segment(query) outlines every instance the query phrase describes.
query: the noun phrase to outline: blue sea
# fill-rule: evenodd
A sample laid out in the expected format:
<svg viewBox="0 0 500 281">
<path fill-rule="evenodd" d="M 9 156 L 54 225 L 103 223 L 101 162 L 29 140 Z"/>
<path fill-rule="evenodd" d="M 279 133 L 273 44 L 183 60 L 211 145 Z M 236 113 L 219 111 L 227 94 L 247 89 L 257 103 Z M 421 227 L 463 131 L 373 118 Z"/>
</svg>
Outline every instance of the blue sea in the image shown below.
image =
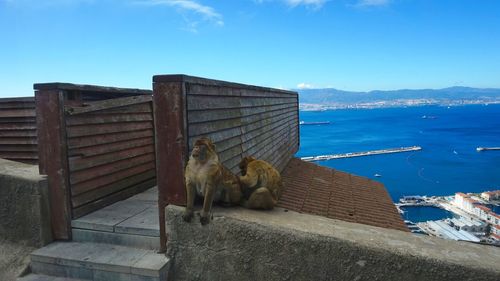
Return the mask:
<svg viewBox="0 0 500 281">
<path fill-rule="evenodd" d="M 373 150 L 406 146 L 422 146 L 422 151 L 330 160 L 317 162 L 321 165 L 374 179 L 383 183 L 394 201 L 405 195 L 452 195 L 456 192 L 481 192 L 487 190 L 500 189 L 500 151 L 489 151 L 477 152 L 476 147 L 500 147 L 500 105 L 467 105 L 469 106 L 447 107 L 436 106 L 380 109 L 354 109 L 313 112 L 300 112 L 300 120 L 308 122 L 321 121 L 331 121 L 329 125 L 300 125 L 301 144 L 297 156 L 301 157 Z M 374 177 L 378 173 L 382 177 Z"/>
</svg>

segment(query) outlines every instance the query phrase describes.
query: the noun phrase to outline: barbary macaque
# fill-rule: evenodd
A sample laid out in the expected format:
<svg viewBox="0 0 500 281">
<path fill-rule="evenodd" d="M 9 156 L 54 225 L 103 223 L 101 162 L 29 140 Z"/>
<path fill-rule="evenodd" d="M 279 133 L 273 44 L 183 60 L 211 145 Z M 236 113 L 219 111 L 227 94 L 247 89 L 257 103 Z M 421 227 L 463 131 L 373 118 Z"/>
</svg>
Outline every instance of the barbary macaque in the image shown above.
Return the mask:
<svg viewBox="0 0 500 281">
<path fill-rule="evenodd" d="M 242 193 L 243 193 L 242 206 L 252 209 L 273 209 L 281 195 L 283 190 L 283 186 L 280 174 L 272 165 L 262 160 L 258 160 L 251 156 L 247 156 L 242 159 L 239 165 L 241 172 L 239 179 Z"/>
<path fill-rule="evenodd" d="M 210 214 L 212 203 L 220 201 L 225 204 L 237 204 L 240 202 L 242 195 L 239 183 L 238 177 L 222 165 L 216 152 L 215 146 L 209 138 L 201 138 L 195 141 L 188 163 L 185 170 L 185 180 L 187 196 L 187 202 L 185 211 L 183 217 L 184 221 L 190 222 L 193 216 L 193 207 L 196 195 L 204 197 L 203 207 L 200 216 L 200 221 L 202 225 L 208 224 L 210 220 Z"/>
</svg>

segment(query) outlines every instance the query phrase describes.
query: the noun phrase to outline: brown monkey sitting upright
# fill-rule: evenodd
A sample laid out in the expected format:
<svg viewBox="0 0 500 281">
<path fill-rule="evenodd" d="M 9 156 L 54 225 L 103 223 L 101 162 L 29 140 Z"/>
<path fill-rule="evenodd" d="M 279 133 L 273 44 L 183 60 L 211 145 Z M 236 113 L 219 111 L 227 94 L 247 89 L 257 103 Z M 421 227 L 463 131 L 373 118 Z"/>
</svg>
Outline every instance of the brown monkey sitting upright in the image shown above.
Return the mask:
<svg viewBox="0 0 500 281">
<path fill-rule="evenodd" d="M 183 219 L 188 222 L 193 218 L 193 206 L 196 195 L 204 197 L 203 208 L 200 215 L 200 221 L 202 225 L 209 223 L 210 219 L 210 212 L 213 201 L 221 201 L 227 204 L 238 204 L 242 196 L 238 178 L 220 163 L 218 156 L 215 150 L 215 146 L 209 138 L 199 138 L 195 143 L 187 165 L 185 171 L 185 180 L 187 196 L 187 203 Z"/>
<path fill-rule="evenodd" d="M 244 199 L 242 205 L 247 208 L 254 209 L 273 209 L 282 193 L 283 187 L 280 173 L 270 164 L 262 160 L 257 160 L 251 156 L 247 156 L 242 159 L 239 165 L 241 171 L 240 184 Z"/>
</svg>

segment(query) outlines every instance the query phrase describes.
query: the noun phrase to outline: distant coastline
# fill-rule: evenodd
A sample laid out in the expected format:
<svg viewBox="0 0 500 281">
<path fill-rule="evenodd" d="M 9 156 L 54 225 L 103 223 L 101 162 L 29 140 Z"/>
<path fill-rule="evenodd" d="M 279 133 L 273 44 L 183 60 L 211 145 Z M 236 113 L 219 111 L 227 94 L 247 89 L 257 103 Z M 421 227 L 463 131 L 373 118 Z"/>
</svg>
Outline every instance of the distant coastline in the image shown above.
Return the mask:
<svg viewBox="0 0 500 281">
<path fill-rule="evenodd" d="M 428 106 L 446 106 L 481 105 L 500 104 L 500 89 L 488 88 L 487 89 L 466 87 L 451 87 L 442 89 L 431 89 L 409 90 L 409 89 L 385 91 L 355 92 L 338 90 L 333 88 L 315 89 L 299 89 L 299 106 L 301 111 L 320 111 L 342 109 L 365 109 L 386 108 L 405 107 Z"/>
<path fill-rule="evenodd" d="M 362 103 L 345 104 L 339 103 L 320 104 L 302 103 L 299 104 L 299 110 L 304 111 L 324 111 L 328 110 L 351 109 L 368 109 L 391 108 L 417 107 L 422 106 L 436 106 L 451 107 L 471 105 L 486 105 L 500 104 L 500 100 L 468 100 L 452 101 L 446 102 L 422 99 L 418 100 L 407 100 L 385 101 Z"/>
</svg>

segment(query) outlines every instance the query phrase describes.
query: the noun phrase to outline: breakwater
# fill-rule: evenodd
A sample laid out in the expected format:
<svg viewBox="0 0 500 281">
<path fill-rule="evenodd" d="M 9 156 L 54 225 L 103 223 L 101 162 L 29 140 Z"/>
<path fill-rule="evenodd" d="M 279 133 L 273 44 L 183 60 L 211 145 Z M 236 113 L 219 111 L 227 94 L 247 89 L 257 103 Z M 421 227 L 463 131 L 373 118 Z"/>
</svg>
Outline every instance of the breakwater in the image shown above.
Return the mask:
<svg viewBox="0 0 500 281">
<path fill-rule="evenodd" d="M 339 154 L 323 155 L 315 156 L 301 157 L 301 161 L 302 160 L 310 162 L 315 161 L 322 161 L 334 159 L 346 158 L 366 156 L 395 153 L 418 151 L 422 149 L 420 146 L 412 146 L 410 147 L 390 148 L 388 149 L 376 150 L 360 152 L 356 152 Z"/>
</svg>

